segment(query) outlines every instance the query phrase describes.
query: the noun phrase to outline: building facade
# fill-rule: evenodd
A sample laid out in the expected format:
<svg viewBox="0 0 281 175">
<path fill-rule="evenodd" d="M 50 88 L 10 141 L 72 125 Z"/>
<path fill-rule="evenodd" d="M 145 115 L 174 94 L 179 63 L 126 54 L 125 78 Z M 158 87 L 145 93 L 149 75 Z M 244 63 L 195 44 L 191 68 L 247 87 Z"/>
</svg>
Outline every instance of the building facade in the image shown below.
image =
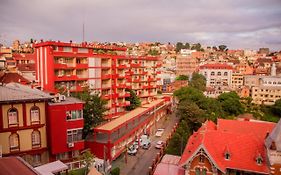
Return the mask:
<svg viewBox="0 0 281 175">
<path fill-rule="evenodd" d="M 199 73 L 205 76 L 206 80 L 206 86 L 209 87 L 220 88 L 220 89 L 224 88 L 228 88 L 232 86 L 232 74 L 233 70 L 232 66 L 225 64 L 206 64 L 199 67 Z"/>
<path fill-rule="evenodd" d="M 32 165 L 37 166 L 41 164 L 49 162 L 47 143 L 46 124 L 46 115 L 47 101 L 51 99 L 50 96 L 38 90 L 27 87 L 26 86 L 14 83 L 10 83 L 4 86 L 0 86 L 1 95 L 0 96 L 0 144 L 2 147 L 2 152 L 3 156 L 10 156 L 15 155 L 20 156 Z"/>
<path fill-rule="evenodd" d="M 195 175 L 202 174 L 209 175 L 216 174 L 220 175 L 227 174 L 231 175 L 244 174 L 272 174 L 273 166 L 268 165 L 267 151 L 265 145 L 265 139 L 272 130 L 281 124 L 280 120 L 277 125 L 274 123 L 257 121 L 241 120 L 230 120 L 218 119 L 217 126 L 215 123 L 208 121 L 204 123 L 198 131 L 193 133 L 193 134 L 189 139 L 184 152 L 178 165 L 185 168 L 185 174 Z M 281 165 L 279 160 L 275 163 L 274 174 L 281 174 L 281 170 L 277 168 Z M 271 139 L 268 143 L 268 146 L 273 143 Z M 280 131 L 278 136 L 280 138 Z M 271 134 L 272 136 L 276 134 Z M 278 138 L 274 136 L 273 138 Z"/>
<path fill-rule="evenodd" d="M 176 75 L 186 75 L 191 76 L 193 72 L 195 72 L 197 70 L 199 63 L 197 59 L 198 58 L 195 58 L 190 55 L 178 55 L 176 61 Z"/>
<path fill-rule="evenodd" d="M 68 164 L 71 169 L 76 168 L 80 168 L 81 164 L 77 160 L 80 153 L 84 148 L 84 140 L 82 137 L 82 130 L 84 125 L 83 112 L 83 108 L 84 102 L 81 101 L 75 98 L 62 96 L 57 96 L 53 101 L 48 103 L 48 118 L 47 120 L 48 126 L 47 130 L 48 134 L 48 143 L 50 155 L 50 161 L 60 160 Z"/>
<path fill-rule="evenodd" d="M 36 78 L 40 87 L 44 90 L 51 91 L 55 91 L 58 89 L 64 89 L 68 92 L 76 92 L 83 91 L 84 88 L 88 88 L 94 92 L 98 92 L 108 102 L 107 106 L 110 110 L 107 114 L 107 118 L 113 118 L 122 114 L 125 112 L 124 108 L 129 105 L 129 102 L 124 99 L 131 95 L 125 91 L 127 88 L 135 90 L 137 94 L 141 99 L 144 104 L 150 101 L 157 92 L 156 80 L 157 81 L 156 75 L 160 72 L 156 69 L 162 65 L 158 63 L 158 57 L 154 57 L 126 56 L 126 48 L 122 47 L 89 44 L 85 42 L 81 44 L 56 42 L 52 41 L 49 42 L 42 42 L 34 45 L 36 57 Z"/>
</svg>

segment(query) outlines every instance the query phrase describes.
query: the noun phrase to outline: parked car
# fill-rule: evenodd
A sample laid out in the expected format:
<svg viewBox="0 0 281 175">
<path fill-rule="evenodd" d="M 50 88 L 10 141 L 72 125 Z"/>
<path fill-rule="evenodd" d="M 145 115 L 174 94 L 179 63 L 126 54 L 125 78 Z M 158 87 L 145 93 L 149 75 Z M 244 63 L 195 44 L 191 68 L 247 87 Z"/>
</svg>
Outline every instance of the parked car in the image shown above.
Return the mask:
<svg viewBox="0 0 281 175">
<path fill-rule="evenodd" d="M 136 149 L 135 145 L 130 145 L 132 146 L 128 147 L 127 152 L 129 155 L 136 155 L 137 153 L 137 147 Z"/>
<path fill-rule="evenodd" d="M 155 148 L 160 149 L 164 146 L 164 141 L 158 141 L 155 146 Z"/>
<path fill-rule="evenodd" d="M 146 142 L 145 144 L 144 142 L 142 148 L 145 149 L 149 149 L 150 145 L 151 146 L 150 142 Z"/>
<path fill-rule="evenodd" d="M 161 137 L 164 131 L 164 129 L 157 129 L 155 136 L 157 137 Z"/>
</svg>

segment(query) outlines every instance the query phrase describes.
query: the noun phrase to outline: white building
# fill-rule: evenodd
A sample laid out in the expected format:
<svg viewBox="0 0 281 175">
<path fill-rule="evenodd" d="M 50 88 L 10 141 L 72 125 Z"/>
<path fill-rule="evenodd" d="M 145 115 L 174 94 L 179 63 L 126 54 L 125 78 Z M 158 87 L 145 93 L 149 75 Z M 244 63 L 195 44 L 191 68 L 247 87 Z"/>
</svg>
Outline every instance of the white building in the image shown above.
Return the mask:
<svg viewBox="0 0 281 175">
<path fill-rule="evenodd" d="M 232 76 L 233 70 L 232 66 L 225 64 L 206 64 L 199 67 L 199 73 L 205 76 L 206 80 L 206 86 L 208 87 L 212 87 L 220 89 L 225 88 L 230 88 L 232 84 Z"/>
</svg>

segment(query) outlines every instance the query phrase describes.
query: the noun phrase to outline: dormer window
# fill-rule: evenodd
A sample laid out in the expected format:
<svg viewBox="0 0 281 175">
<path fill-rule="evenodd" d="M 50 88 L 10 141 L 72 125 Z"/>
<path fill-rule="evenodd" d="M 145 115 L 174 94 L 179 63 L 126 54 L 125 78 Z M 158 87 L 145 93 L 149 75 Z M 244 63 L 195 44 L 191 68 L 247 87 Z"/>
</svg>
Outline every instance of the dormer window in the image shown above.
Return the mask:
<svg viewBox="0 0 281 175">
<path fill-rule="evenodd" d="M 231 153 L 227 152 L 224 154 L 225 160 L 230 160 L 230 154 Z"/>
<path fill-rule="evenodd" d="M 256 163 L 259 165 L 261 165 L 263 161 L 262 157 L 260 156 L 262 155 L 258 155 L 256 159 Z"/>
</svg>

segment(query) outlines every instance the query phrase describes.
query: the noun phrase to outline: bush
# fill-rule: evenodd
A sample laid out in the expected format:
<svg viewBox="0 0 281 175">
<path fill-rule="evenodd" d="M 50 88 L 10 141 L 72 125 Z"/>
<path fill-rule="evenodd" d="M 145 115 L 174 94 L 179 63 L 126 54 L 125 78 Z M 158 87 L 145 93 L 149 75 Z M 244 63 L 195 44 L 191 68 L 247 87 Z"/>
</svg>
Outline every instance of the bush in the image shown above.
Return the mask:
<svg viewBox="0 0 281 175">
<path fill-rule="evenodd" d="M 112 175 L 119 175 L 120 173 L 120 168 L 118 167 L 115 168 L 110 171 L 110 174 Z"/>
</svg>

